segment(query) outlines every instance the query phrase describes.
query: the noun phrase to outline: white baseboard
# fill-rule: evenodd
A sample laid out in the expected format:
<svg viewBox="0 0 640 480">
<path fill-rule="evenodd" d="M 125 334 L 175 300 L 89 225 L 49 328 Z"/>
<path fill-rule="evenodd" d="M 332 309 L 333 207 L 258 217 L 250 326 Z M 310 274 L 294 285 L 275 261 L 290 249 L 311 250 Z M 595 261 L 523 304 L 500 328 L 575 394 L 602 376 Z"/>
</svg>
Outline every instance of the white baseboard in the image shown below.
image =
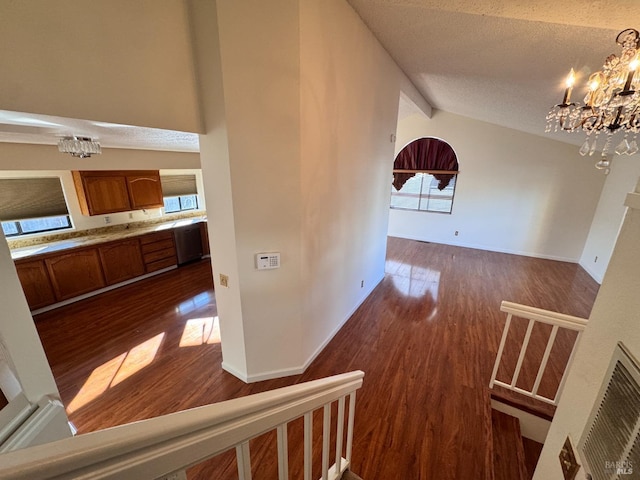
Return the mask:
<svg viewBox="0 0 640 480">
<path fill-rule="evenodd" d="M 573 257 L 567 257 L 543 254 L 538 252 L 532 252 L 491 247 L 485 245 L 462 242 L 447 242 L 440 240 L 436 240 L 425 238 L 420 238 L 409 236 L 393 235 L 389 234 L 390 237 L 402 238 L 416 241 L 441 244 L 487 251 L 538 258 L 573 263 L 579 263 L 579 258 Z"/>
<path fill-rule="evenodd" d="M 383 274 L 362 296 L 357 303 L 335 328 L 331 332 L 327 337 L 316 349 L 308 359 L 300 366 L 285 369 L 281 369 L 269 371 L 247 375 L 234 368 L 223 361 L 222 368 L 229 373 L 235 376 L 246 383 L 251 383 L 278 378 L 302 374 L 325 348 L 338 332 L 368 297 L 376 286 L 383 280 L 384 276 Z"/>
<path fill-rule="evenodd" d="M 585 264 L 581 262 L 579 264 L 596 282 L 601 285 L 603 280 L 603 276 L 594 272 L 589 264 Z"/>
</svg>

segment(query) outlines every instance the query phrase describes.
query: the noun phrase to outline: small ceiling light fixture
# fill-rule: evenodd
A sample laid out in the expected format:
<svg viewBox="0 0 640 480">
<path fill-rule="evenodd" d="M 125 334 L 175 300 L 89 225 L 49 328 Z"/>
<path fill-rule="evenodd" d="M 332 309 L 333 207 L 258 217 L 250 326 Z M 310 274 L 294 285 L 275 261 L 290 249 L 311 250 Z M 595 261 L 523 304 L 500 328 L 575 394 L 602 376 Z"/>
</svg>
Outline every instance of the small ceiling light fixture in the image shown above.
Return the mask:
<svg viewBox="0 0 640 480">
<path fill-rule="evenodd" d="M 613 151 L 619 155 L 633 155 L 639 151 L 637 136 L 640 130 L 640 75 L 635 75 L 640 63 L 639 53 L 640 37 L 638 30 L 629 28 L 620 32 L 616 38 L 616 43 L 622 47 L 622 52 L 619 57 L 614 54 L 609 55 L 605 60 L 602 70 L 591 74 L 587 82 L 587 91 L 583 104 L 569 101 L 575 81 L 575 74 L 572 68 L 565 84 L 566 88 L 562 103 L 554 106 L 547 116 L 546 132 L 562 130 L 569 132 L 584 132 L 587 136 L 579 151 L 581 155 L 593 155 L 597 148 L 598 139 L 601 134 L 605 135 L 606 139 L 602 148 L 602 159 L 596 164 L 596 168 L 607 169 L 611 160 L 606 159 L 611 147 L 613 135 L 619 131 L 624 133 L 624 137 Z M 627 140 L 631 133 L 633 139 Z"/>
<path fill-rule="evenodd" d="M 65 137 L 60 139 L 58 143 L 58 150 L 63 153 L 68 153 L 75 157 L 82 158 L 86 158 L 91 157 L 92 154 L 101 154 L 101 147 L 98 141 L 93 140 L 89 137 L 82 137 L 73 136 L 69 137 Z"/>
</svg>

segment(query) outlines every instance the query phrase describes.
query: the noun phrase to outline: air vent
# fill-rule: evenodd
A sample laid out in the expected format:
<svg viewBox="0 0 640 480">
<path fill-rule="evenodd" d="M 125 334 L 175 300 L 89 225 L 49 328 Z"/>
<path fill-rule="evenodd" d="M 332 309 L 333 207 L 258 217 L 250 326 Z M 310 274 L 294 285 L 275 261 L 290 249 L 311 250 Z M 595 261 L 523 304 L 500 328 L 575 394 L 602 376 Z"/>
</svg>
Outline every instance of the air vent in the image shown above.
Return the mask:
<svg viewBox="0 0 640 480">
<path fill-rule="evenodd" d="M 640 370 L 637 363 L 620 342 L 616 348 L 601 390 L 580 443 L 580 450 L 586 471 L 595 480 L 629 480 L 639 478 L 640 472 Z"/>
</svg>

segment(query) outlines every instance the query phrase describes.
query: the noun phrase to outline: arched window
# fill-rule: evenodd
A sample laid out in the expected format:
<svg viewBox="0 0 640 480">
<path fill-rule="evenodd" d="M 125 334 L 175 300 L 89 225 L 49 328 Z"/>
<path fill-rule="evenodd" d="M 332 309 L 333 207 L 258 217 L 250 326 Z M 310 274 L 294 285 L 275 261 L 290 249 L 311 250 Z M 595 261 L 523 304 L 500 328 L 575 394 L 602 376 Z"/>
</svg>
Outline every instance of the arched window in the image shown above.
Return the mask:
<svg viewBox="0 0 640 480">
<path fill-rule="evenodd" d="M 444 213 L 451 213 L 455 191 L 457 176 L 459 172 L 457 158 L 451 146 L 442 140 L 431 138 L 421 138 L 410 143 L 401 150 L 395 160 L 393 173 L 394 177 L 391 198 L 391 208 Z"/>
</svg>

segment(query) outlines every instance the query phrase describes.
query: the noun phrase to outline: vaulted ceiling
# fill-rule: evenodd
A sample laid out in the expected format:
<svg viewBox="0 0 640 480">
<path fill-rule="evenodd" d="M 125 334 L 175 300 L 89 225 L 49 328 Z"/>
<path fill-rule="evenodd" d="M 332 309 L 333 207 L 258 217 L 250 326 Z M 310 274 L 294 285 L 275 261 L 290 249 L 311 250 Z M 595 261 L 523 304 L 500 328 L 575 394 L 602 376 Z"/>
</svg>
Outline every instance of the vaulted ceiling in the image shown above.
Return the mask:
<svg viewBox="0 0 640 480">
<path fill-rule="evenodd" d="M 538 135 L 545 135 L 545 117 L 550 107 L 562 100 L 565 77 L 571 67 L 578 73 L 573 99 L 582 101 L 585 92 L 583 86 L 589 74 L 600 69 L 607 55 L 621 52 L 615 41 L 616 35 L 625 28 L 640 28 L 640 4 L 634 0 L 605 1 L 573 0 L 536 0 L 525 2 L 506 0 L 347 0 L 426 99 L 434 108 Z M 546 136 L 578 145 L 585 141 L 581 134 L 556 133 Z"/>
<path fill-rule="evenodd" d="M 580 134 L 544 133 L 546 115 L 550 107 L 562 100 L 564 78 L 572 66 L 579 73 L 573 99 L 582 100 L 584 80 L 592 72 L 600 69 L 606 56 L 620 51 L 614 40 L 618 32 L 626 28 L 640 28 L 640 6 L 636 0 L 597 1 L 591 0 L 535 0 L 524 2 L 505 0 L 347 0 L 426 99 L 434 108 L 534 134 L 546 136 L 578 145 L 585 139 Z M 58 137 L 67 134 L 85 135 L 100 138 L 104 146 L 196 151 L 198 147 L 196 134 L 129 127 L 0 111 L 0 141 L 55 144 Z M 413 112 L 411 105 L 401 102 L 401 116 Z"/>
</svg>

